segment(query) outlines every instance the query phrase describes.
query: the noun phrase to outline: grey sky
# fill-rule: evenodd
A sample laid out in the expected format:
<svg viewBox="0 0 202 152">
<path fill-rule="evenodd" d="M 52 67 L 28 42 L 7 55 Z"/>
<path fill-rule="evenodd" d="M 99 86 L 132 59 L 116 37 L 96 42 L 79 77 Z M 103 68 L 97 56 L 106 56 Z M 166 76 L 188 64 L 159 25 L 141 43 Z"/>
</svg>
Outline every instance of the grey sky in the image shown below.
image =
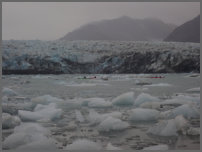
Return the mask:
<svg viewBox="0 0 202 152">
<path fill-rule="evenodd" d="M 2 36 L 3 40 L 10 39 L 33 39 L 50 40 L 54 40 L 64 36 L 67 33 L 87 23 L 100 20 L 116 18 L 124 15 L 129 16 L 133 18 L 156 18 L 160 19 L 165 22 L 174 24 L 179 25 L 191 19 L 200 14 L 200 2 L 74 2 L 76 3 L 70 2 L 31 2 L 15 2 L 3 2 L 2 7 Z"/>
</svg>

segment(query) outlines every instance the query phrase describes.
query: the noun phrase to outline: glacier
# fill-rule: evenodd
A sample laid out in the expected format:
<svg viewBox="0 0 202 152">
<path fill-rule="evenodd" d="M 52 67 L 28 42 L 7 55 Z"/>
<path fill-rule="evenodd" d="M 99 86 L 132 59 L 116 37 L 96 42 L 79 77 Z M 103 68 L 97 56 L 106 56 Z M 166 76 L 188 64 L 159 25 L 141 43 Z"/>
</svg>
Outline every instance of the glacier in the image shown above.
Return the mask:
<svg viewBox="0 0 202 152">
<path fill-rule="evenodd" d="M 25 40 L 6 40 L 2 42 L 2 70 L 3 74 L 63 74 L 86 73 L 127 73 L 157 73 L 200 72 L 200 43 L 159 42 L 129 41 L 63 41 L 59 40 L 55 41 Z"/>
</svg>

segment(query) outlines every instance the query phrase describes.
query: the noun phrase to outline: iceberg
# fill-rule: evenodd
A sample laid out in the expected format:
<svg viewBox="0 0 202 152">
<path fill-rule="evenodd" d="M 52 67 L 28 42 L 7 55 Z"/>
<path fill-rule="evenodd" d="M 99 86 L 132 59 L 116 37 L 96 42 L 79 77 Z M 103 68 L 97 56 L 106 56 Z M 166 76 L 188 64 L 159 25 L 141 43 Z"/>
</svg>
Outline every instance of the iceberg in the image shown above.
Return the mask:
<svg viewBox="0 0 202 152">
<path fill-rule="evenodd" d="M 178 107 L 168 111 L 162 112 L 161 114 L 164 118 L 171 119 L 169 118 L 174 118 L 179 115 L 183 115 L 184 117 L 188 119 L 195 118 L 199 118 L 200 116 L 200 114 L 199 109 L 198 109 L 192 104 L 185 104 L 183 105 L 182 105 Z"/>
<path fill-rule="evenodd" d="M 146 102 L 142 103 L 139 107 L 141 108 L 154 109 L 159 109 L 161 107 L 161 103 L 159 102 L 154 102 L 156 101 L 152 102 Z"/>
<path fill-rule="evenodd" d="M 107 108 L 112 106 L 111 102 L 107 101 L 103 100 L 105 99 L 99 98 L 91 98 L 89 102 L 88 103 L 88 107 L 93 108 Z"/>
<path fill-rule="evenodd" d="M 141 93 L 136 99 L 134 103 L 135 106 L 139 106 L 144 103 L 147 102 L 157 102 L 160 100 L 156 97 L 154 97 L 150 95 L 145 93 Z"/>
<path fill-rule="evenodd" d="M 81 123 L 83 123 L 85 120 L 83 116 L 80 111 L 76 110 L 75 109 L 76 120 Z"/>
<path fill-rule="evenodd" d="M 126 122 L 121 121 L 120 119 L 114 118 L 110 116 L 107 118 L 103 121 L 102 121 L 98 127 L 98 130 L 101 132 L 118 131 L 123 130 L 129 127 L 129 124 Z"/>
<path fill-rule="evenodd" d="M 51 104 L 44 106 L 40 105 L 36 106 L 35 111 L 32 112 L 32 111 L 19 110 L 18 113 L 18 114 L 22 121 L 40 121 L 38 120 L 45 121 L 49 121 L 54 120 L 60 118 L 62 114 L 62 110 L 61 109 L 57 109 L 55 103 L 51 103 Z"/>
<path fill-rule="evenodd" d="M 90 109 L 88 117 L 88 121 L 90 122 L 90 125 L 96 125 L 100 123 L 104 120 L 109 117 L 117 118 L 121 118 L 122 117 L 122 113 L 114 111 L 114 112 L 102 114 L 97 113 L 94 109 Z"/>
<path fill-rule="evenodd" d="M 4 95 L 9 97 L 12 96 L 17 96 L 18 94 L 16 92 L 9 88 L 3 88 L 2 93 Z"/>
<path fill-rule="evenodd" d="M 158 123 L 154 126 L 148 129 L 147 133 L 156 135 L 161 136 L 178 136 L 178 131 L 182 131 L 183 132 L 184 130 L 188 125 L 187 121 L 185 120 L 183 116 L 179 115 L 181 116 L 177 116 L 175 119 L 163 120 Z"/>
<path fill-rule="evenodd" d="M 53 97 L 50 95 L 44 95 L 42 96 L 41 96 L 33 98 L 32 99 L 31 101 L 36 104 L 49 104 L 53 102 L 58 103 L 56 102 L 61 102 L 64 100 L 54 97 Z"/>
<path fill-rule="evenodd" d="M 11 116 L 10 114 L 6 113 L 2 113 L 2 129 L 6 129 L 13 128 L 19 125 L 20 125 L 21 121 L 19 117 L 17 116 Z"/>
<path fill-rule="evenodd" d="M 32 148 L 34 149 L 38 149 L 45 148 L 49 149 L 49 147 L 53 147 L 55 145 L 53 141 L 53 139 L 50 139 L 48 138 L 49 132 L 48 130 L 37 124 L 33 123 L 22 123 L 21 125 L 14 128 L 14 133 L 10 135 L 4 140 L 3 145 L 3 149 L 12 149 L 16 148 L 23 149 L 27 149 L 31 150 Z M 33 147 L 36 146 L 38 147 Z"/>
<path fill-rule="evenodd" d="M 159 118 L 160 112 L 156 110 L 152 109 L 136 108 L 137 109 L 132 109 L 130 112 L 129 116 L 129 120 L 134 122 L 149 121 L 155 121 Z"/>
<path fill-rule="evenodd" d="M 134 96 L 134 92 L 129 92 L 127 93 L 121 94 L 121 95 L 113 99 L 112 102 L 114 105 L 121 106 L 130 106 L 134 104 L 134 99 L 135 101 Z"/>
</svg>

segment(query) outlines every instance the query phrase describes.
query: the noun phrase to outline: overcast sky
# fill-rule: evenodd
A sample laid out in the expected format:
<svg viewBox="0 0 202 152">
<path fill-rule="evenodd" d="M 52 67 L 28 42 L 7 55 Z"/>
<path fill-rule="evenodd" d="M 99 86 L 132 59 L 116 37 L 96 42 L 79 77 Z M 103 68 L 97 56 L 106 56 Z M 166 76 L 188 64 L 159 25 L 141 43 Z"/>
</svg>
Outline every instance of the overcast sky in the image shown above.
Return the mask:
<svg viewBox="0 0 202 152">
<path fill-rule="evenodd" d="M 128 16 L 134 18 L 157 18 L 167 23 L 170 23 L 178 25 L 182 24 L 200 14 L 200 2 L 110 2 L 112 3 L 106 2 L 63 2 L 27 2 L 29 3 L 23 2 L 3 2 L 2 7 L 2 36 L 3 40 L 10 39 L 19 39 L 17 40 L 27 39 L 54 40 L 62 37 L 69 32 L 85 24 L 93 21 L 97 21 L 105 19 L 110 19 L 117 18 L 123 16 Z"/>
</svg>

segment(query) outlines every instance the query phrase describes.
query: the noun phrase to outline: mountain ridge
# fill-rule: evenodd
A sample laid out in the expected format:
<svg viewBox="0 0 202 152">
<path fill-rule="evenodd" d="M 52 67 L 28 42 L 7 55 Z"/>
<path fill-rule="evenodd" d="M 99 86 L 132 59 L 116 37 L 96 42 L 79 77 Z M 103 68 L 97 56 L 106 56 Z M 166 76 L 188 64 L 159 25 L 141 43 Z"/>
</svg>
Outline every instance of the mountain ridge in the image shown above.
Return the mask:
<svg viewBox="0 0 202 152">
<path fill-rule="evenodd" d="M 121 16 L 123 17 L 113 19 L 103 20 L 90 23 L 84 25 L 78 28 L 71 32 L 67 33 L 64 37 L 60 38 L 60 40 L 72 41 L 73 40 L 104 40 L 125 41 L 160 41 L 164 39 L 176 26 L 171 24 L 167 24 L 162 21 L 158 19 L 149 18 L 143 19 L 134 19 L 127 16 Z"/>
</svg>

